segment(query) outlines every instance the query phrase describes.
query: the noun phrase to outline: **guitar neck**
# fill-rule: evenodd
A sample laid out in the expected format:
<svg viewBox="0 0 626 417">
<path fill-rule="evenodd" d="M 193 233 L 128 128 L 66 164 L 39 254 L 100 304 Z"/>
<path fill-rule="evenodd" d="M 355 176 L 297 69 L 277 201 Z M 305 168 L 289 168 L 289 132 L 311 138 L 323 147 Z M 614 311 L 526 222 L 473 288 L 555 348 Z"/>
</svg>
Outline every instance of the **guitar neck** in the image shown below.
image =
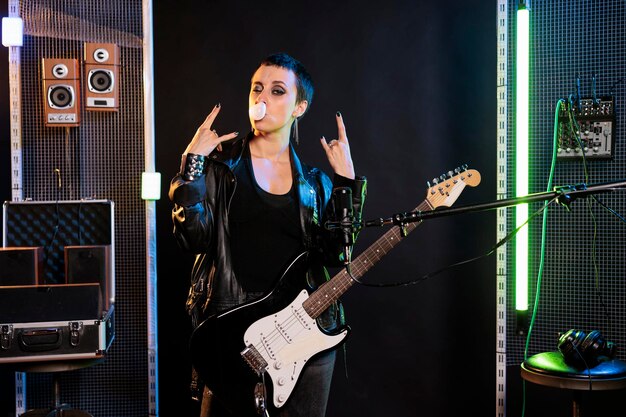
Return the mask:
<svg viewBox="0 0 626 417">
<path fill-rule="evenodd" d="M 312 318 L 316 318 L 323 312 L 354 284 L 355 281 L 345 269 L 344 269 L 331 279 L 310 295 L 310 296 L 303 304 L 304 309 Z M 402 240 L 401 232 L 399 227 L 393 227 L 350 263 L 352 276 L 358 279 L 363 276 L 366 272 Z M 432 210 L 432 207 L 426 199 L 414 210 L 419 211 Z M 417 222 L 407 224 L 405 229 L 407 234 L 413 231 L 420 224 Z"/>
</svg>

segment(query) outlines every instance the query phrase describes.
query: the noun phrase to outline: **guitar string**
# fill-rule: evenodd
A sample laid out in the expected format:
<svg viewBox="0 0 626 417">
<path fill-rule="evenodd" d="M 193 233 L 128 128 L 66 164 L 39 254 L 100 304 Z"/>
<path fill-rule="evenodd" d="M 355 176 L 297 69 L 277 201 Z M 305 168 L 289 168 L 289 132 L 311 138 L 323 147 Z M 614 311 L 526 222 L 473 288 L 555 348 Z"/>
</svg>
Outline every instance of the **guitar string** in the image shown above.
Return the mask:
<svg viewBox="0 0 626 417">
<path fill-rule="evenodd" d="M 261 349 L 265 350 L 270 357 L 272 356 L 265 345 L 267 343 L 270 348 L 274 349 L 278 348 L 275 345 L 277 339 L 279 340 L 285 340 L 280 330 L 274 328 L 270 333 L 264 336 L 260 334 L 261 340 L 254 346 L 257 350 Z M 317 317 L 319 313 L 327 308 L 326 304 L 319 305 L 314 303 L 313 307 L 311 310 L 313 314 L 311 315 L 305 310 L 303 302 L 303 307 L 295 310 L 296 313 L 309 315 L 311 317 Z M 284 331 L 290 330 L 295 323 L 299 323 L 300 322 L 295 313 L 290 314 L 286 320 L 279 324 Z M 335 288 L 339 287 L 342 289 L 349 287 L 345 281 L 343 282 L 339 282 L 339 285 L 335 285 Z M 302 330 L 294 334 L 294 337 L 300 334 Z M 353 281 L 350 277 L 350 287 Z M 304 301 L 310 301 L 310 298 Z M 301 329 L 305 329 L 305 327 L 301 327 Z M 290 343 L 287 340 L 286 343 Z"/>
<path fill-rule="evenodd" d="M 352 264 L 355 268 L 356 275 L 361 276 L 366 272 L 392 249 L 397 245 L 400 240 L 400 234 L 395 228 L 384 235 L 370 248 L 357 257 Z M 334 292 L 338 286 L 343 292 L 352 286 L 355 281 L 345 270 L 340 273 L 343 280 L 333 288 Z M 328 307 L 326 303 L 314 305 L 312 313 L 316 316 Z M 418 225 L 414 224 L 412 230 Z M 395 235 L 390 237 L 387 235 Z M 378 246 L 377 250 L 374 246 Z M 395 239 L 395 242 L 391 242 Z"/>
<path fill-rule="evenodd" d="M 398 231 L 394 229 L 384 235 L 375 243 L 384 251 L 381 255 L 379 251 L 368 250 L 358 257 L 362 265 L 356 265 L 356 270 L 357 274 L 365 273 L 373 264 L 379 260 L 400 241 Z M 280 330 L 275 329 L 265 337 L 265 344 L 262 339 L 256 346 L 257 350 L 261 347 L 267 352 L 270 357 L 272 356 L 265 346 L 266 343 L 271 349 L 276 350 L 281 349 L 289 343 Z M 331 304 L 328 302 L 320 302 L 316 303 L 309 298 L 303 303 L 303 307 L 294 311 L 296 312 L 309 314 L 304 307 L 304 303 L 308 301 L 313 303 L 310 316 L 315 318 Z M 338 285 L 334 285 L 333 292 L 338 288 L 343 292 L 353 285 L 355 281 L 346 270 L 339 274 L 344 280 L 338 282 Z M 300 321 L 293 312 L 280 325 L 284 332 L 291 330 L 292 326 Z M 328 297 L 328 288 L 322 288 L 322 293 L 316 297 Z M 300 327 L 300 331 L 292 335 L 293 338 L 297 337 L 306 327 Z M 383 247 L 382 243 L 387 243 L 389 249 Z M 416 224 L 412 224 L 412 229 L 418 226 Z M 282 346 L 275 343 L 283 341 Z M 395 235 L 390 239 L 386 235 Z M 390 243 L 395 238 L 397 242 Z M 376 260 L 372 263 L 372 256 Z M 365 257 L 366 261 L 361 260 Z M 331 296 L 331 299 L 335 298 Z"/>
<path fill-rule="evenodd" d="M 393 248 L 395 247 L 400 240 L 400 233 L 395 228 L 384 234 L 372 247 L 361 254 L 355 261 L 361 263 L 356 265 L 355 271 L 358 275 L 362 275 L 370 269 L 373 264 L 377 262 Z M 325 287 L 321 288 L 322 293 L 316 297 L 328 296 L 328 289 L 332 288 L 336 292 L 338 287 L 343 292 L 352 286 L 355 281 L 345 270 L 340 273 L 342 280 L 332 287 L 327 287 L 332 281 L 328 282 Z M 316 317 L 330 305 L 330 302 L 320 302 L 316 303 L 310 298 L 303 303 L 313 303 L 313 307 L 310 309 L 312 317 Z M 417 228 L 417 224 L 411 224 L 411 229 Z M 331 302 L 334 302 L 334 296 L 331 296 Z M 379 249 L 374 249 L 375 245 Z M 388 247 L 383 246 L 386 243 Z M 395 242 L 391 243 L 395 238 Z"/>
<path fill-rule="evenodd" d="M 267 336 L 259 335 L 261 339 L 254 347 L 258 350 L 261 348 L 266 351 L 269 356 L 272 356 L 266 347 L 264 341 L 268 344 L 270 348 L 274 349 L 278 348 L 275 345 L 277 339 L 279 340 L 285 340 L 285 338 L 280 330 L 274 328 Z M 312 309 L 313 315 L 309 315 L 305 308 L 303 302 L 303 307 L 298 309 L 294 313 L 290 314 L 286 320 L 279 324 L 284 331 L 290 330 L 294 324 L 300 322 L 295 313 L 303 314 L 303 313 L 313 318 L 313 316 L 317 317 L 317 313 L 319 313 L 321 309 L 319 305 L 314 305 Z M 301 330 L 295 334 L 294 337 L 300 334 L 303 331 Z M 339 286 L 343 286 L 345 285 L 339 282 Z M 301 327 L 301 329 L 305 329 L 305 327 Z M 305 302 L 310 300 L 308 298 Z M 287 340 L 286 343 L 290 343 Z"/>
<path fill-rule="evenodd" d="M 400 233 L 396 229 L 392 229 L 379 238 L 372 247 L 377 246 L 379 249 L 375 251 L 371 250 L 367 250 L 357 258 L 362 264 L 357 266 L 355 273 L 360 274 L 366 272 L 373 263 L 370 254 L 375 256 L 375 263 L 379 260 L 391 249 L 399 242 Z M 270 357 L 272 356 L 265 345 L 267 344 L 271 349 L 277 349 L 276 341 L 284 340 L 288 343 L 279 330 L 275 328 L 268 335 L 258 335 L 262 339 L 255 346 L 256 350 L 264 349 Z M 337 288 L 344 291 L 350 287 L 355 280 L 349 276 L 348 272 L 344 271 L 340 274 L 344 281 L 340 281 L 333 287 L 335 292 Z M 284 331 L 289 330 L 299 320 L 294 314 L 290 314 L 287 319 L 279 324 Z M 319 303 L 314 303 L 311 309 L 311 316 L 317 316 L 328 307 L 326 302 L 317 301 Z M 304 307 L 296 312 L 309 314 Z M 365 258 L 370 264 L 366 264 L 361 258 Z M 390 248 L 384 247 L 385 242 Z M 395 244 L 390 243 L 395 239 Z M 311 300 L 309 297 L 305 302 Z M 378 252 L 382 249 L 383 253 Z M 417 226 L 413 224 L 408 226 Z M 327 294 L 327 290 L 323 294 Z M 422 203 L 418 209 L 423 205 Z M 298 332 L 297 335 L 302 332 Z"/>
<path fill-rule="evenodd" d="M 276 328 L 266 336 L 265 339 L 270 348 L 274 350 L 282 349 L 286 345 L 290 342 L 281 334 L 283 333 Z M 281 323 L 280 322 L 281 327 L 286 331 L 292 328 L 295 323 L 299 323 L 300 321 L 293 313 L 288 316 L 288 318 Z M 273 356 L 267 349 L 264 344 L 262 339 L 255 347 L 259 351 L 259 345 L 267 352 L 269 357 Z M 294 334 L 293 338 L 297 337 L 305 328 L 304 326 L 301 326 L 299 331 Z M 285 342 L 281 345 L 275 343 L 278 341 L 279 343 L 282 339 Z M 305 310 L 301 308 L 295 311 L 301 312 Z M 261 339 L 263 338 L 260 334 Z"/>
<path fill-rule="evenodd" d="M 285 333 L 290 330 L 291 330 L 294 325 L 302 322 L 295 316 L 298 314 L 308 314 L 304 308 L 304 307 L 295 310 L 293 314 L 289 314 L 286 320 L 279 324 Z M 281 331 L 276 328 L 265 337 L 265 342 L 273 349 L 277 349 L 285 346 L 277 346 L 276 341 L 284 340 L 287 345 L 289 342 L 283 335 Z M 296 337 L 307 328 L 301 325 L 300 329 L 301 330 L 291 335 L 292 339 Z M 267 353 L 265 345 L 262 340 L 254 347 L 258 349 L 258 346 L 261 345 Z M 268 356 L 270 353 L 268 351 Z"/>
<path fill-rule="evenodd" d="M 266 336 L 260 335 L 261 339 L 260 343 L 265 349 L 265 343 L 263 343 L 263 339 L 264 339 L 269 347 L 272 348 L 274 343 L 278 338 L 279 341 L 282 337 L 283 338 L 280 331 L 274 327 L 274 329 L 268 334 Z M 280 326 L 284 325 L 284 321 Z M 270 352 L 267 353 L 271 356 Z M 289 317 L 293 317 L 291 314 Z"/>
<path fill-rule="evenodd" d="M 361 276 L 400 242 L 402 237 L 398 229 L 391 229 L 377 240 L 374 244 L 354 260 L 362 263 L 354 265 L 356 274 Z M 300 323 L 300 321 L 293 312 L 280 325 L 283 330 L 283 332 L 275 328 L 267 336 L 259 335 L 261 339 L 255 346 L 256 350 L 264 349 L 270 357 L 272 356 L 263 342 L 263 337 L 270 348 L 279 349 L 275 345 L 277 340 L 283 340 L 284 342 L 280 349 L 290 342 L 281 334 L 292 328 L 295 323 Z M 350 271 L 343 271 L 340 276 L 345 279 L 338 281 L 338 285 L 334 285 L 333 290 L 340 289 L 342 294 L 353 285 L 354 282 L 359 282 Z M 331 295 L 331 301 L 313 303 L 310 317 L 317 317 L 337 299 Z M 409 223 L 404 226 L 407 234 L 414 230 L 421 222 Z M 424 209 L 429 208 L 428 200 L 424 200 L 415 210 L 418 211 Z M 304 313 L 309 315 L 304 305 L 310 298 L 303 302 L 303 307 L 295 311 L 300 314 Z M 293 337 L 297 336 L 306 328 L 301 325 L 300 330 Z M 321 294 L 328 298 L 328 287 Z M 374 250 L 375 245 L 380 249 Z M 387 244 L 387 248 L 382 244 Z"/>
<path fill-rule="evenodd" d="M 258 351 L 261 348 L 266 351 L 269 356 L 274 356 L 267 350 L 266 344 L 272 349 L 276 351 L 291 343 L 283 335 L 281 331 L 275 328 L 274 330 L 264 337 L 260 335 L 261 339 L 265 338 L 265 344 L 262 339 L 255 347 Z M 306 326 L 302 325 L 301 321 L 297 316 L 297 314 L 308 314 L 305 308 L 303 307 L 293 311 L 295 312 L 288 315 L 287 319 L 279 324 L 285 333 L 293 328 L 294 324 L 301 324 L 297 332 L 292 332 L 291 337 L 293 341 L 294 339 L 307 329 Z M 314 312 L 318 313 L 321 307 L 315 305 Z M 352 278 L 350 281 L 353 282 Z M 282 344 L 279 342 L 283 341 Z"/>
<path fill-rule="evenodd" d="M 304 308 L 300 308 L 293 313 L 288 315 L 286 320 L 278 324 L 284 331 L 291 329 L 294 323 L 298 323 L 301 321 L 297 318 L 295 313 L 299 313 L 301 314 L 304 310 Z M 279 340 L 284 340 L 285 338 L 282 334 L 282 332 L 275 327 L 274 328 L 268 335 L 264 336 L 266 341 L 272 348 L 277 338 Z M 262 340 L 261 340 L 259 344 L 264 345 Z M 258 344 L 254 347 L 258 349 Z M 275 322 L 275 326 L 278 325 Z M 297 336 L 300 332 L 295 335 Z"/>
<path fill-rule="evenodd" d="M 354 272 L 360 277 L 372 267 L 375 263 L 379 261 L 392 249 L 400 242 L 402 237 L 399 229 L 394 228 L 388 231 L 376 241 L 373 245 L 356 258 L 352 264 L 355 267 Z M 356 280 L 353 275 L 344 270 L 341 274 L 344 279 L 340 285 L 342 290 L 347 290 Z M 329 303 L 319 303 L 312 308 L 312 313 L 316 316 L 329 307 Z M 410 223 L 405 225 L 407 234 L 413 231 L 421 222 Z M 421 211 L 430 207 L 426 199 L 425 201 L 418 205 L 415 211 Z M 346 276 L 349 280 L 344 284 Z"/>
<path fill-rule="evenodd" d="M 379 251 L 366 251 L 356 259 L 361 262 L 361 265 L 356 265 L 356 270 L 357 274 L 365 273 L 373 264 L 379 260 L 391 249 L 396 245 L 399 240 L 399 232 L 394 229 L 384 235 L 376 244 L 384 251 L 381 255 Z M 304 313 L 312 317 L 316 317 L 329 307 L 330 302 L 324 301 L 319 301 L 316 303 L 310 297 L 303 303 L 303 307 L 298 309 L 287 317 L 280 325 L 284 332 L 291 330 L 294 324 L 301 323 L 294 313 Z M 289 343 L 279 330 L 275 328 L 267 336 L 259 335 L 262 339 L 254 346 L 258 350 L 262 349 L 266 351 L 269 357 L 273 356 L 267 349 L 266 344 L 273 350 L 277 351 Z M 328 290 L 337 291 L 337 288 L 343 292 L 352 286 L 355 281 L 345 269 L 339 275 L 343 280 L 334 283 L 332 287 L 320 288 L 321 292 L 315 297 L 325 299 L 328 297 Z M 304 306 L 307 302 L 312 303 L 311 314 L 309 314 Z M 393 233 L 397 243 L 392 244 L 387 237 Z M 306 327 L 300 327 L 300 331 L 292 335 L 293 338 L 297 337 Z M 387 243 L 389 250 L 383 247 L 382 243 Z M 281 340 L 284 341 L 282 345 L 278 344 Z M 376 260 L 372 263 L 372 257 Z M 362 261 L 363 257 L 367 261 Z M 331 296 L 331 300 L 336 297 Z M 331 283 L 330 280 L 327 285 Z"/>
<path fill-rule="evenodd" d="M 337 297 L 331 294 L 330 301 L 328 301 L 329 290 L 336 292 L 338 287 L 342 294 L 349 287 L 345 281 L 346 280 L 340 281 L 336 279 L 337 282 L 329 281 L 320 288 L 320 292 L 308 298 L 303 304 L 312 305 L 309 309 L 310 313 L 307 312 L 312 318 L 316 318 L 325 310 L 329 307 L 331 303 L 335 301 Z M 324 302 L 320 301 L 314 302 L 321 298 Z M 304 310 L 306 311 L 306 305 Z"/>
</svg>

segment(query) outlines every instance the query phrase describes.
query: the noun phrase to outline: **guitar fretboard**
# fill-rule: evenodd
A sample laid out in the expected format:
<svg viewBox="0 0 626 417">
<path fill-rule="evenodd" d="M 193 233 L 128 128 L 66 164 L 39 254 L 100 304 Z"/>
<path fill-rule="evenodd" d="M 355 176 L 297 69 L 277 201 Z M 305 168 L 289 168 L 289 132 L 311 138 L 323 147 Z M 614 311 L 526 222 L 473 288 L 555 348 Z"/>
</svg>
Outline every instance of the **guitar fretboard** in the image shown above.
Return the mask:
<svg viewBox="0 0 626 417">
<path fill-rule="evenodd" d="M 330 280 L 321 286 L 314 292 L 310 296 L 303 304 L 304 309 L 312 318 L 316 318 L 353 285 L 355 281 L 348 273 L 345 268 Z M 352 261 L 351 266 L 352 276 L 358 279 L 362 276 L 402 240 L 401 231 L 399 227 L 394 227 L 389 230 L 360 255 Z M 432 210 L 433 208 L 428 200 L 424 200 L 415 210 L 420 211 Z M 407 234 L 413 231 L 421 222 L 414 222 L 406 225 L 405 229 Z"/>
</svg>

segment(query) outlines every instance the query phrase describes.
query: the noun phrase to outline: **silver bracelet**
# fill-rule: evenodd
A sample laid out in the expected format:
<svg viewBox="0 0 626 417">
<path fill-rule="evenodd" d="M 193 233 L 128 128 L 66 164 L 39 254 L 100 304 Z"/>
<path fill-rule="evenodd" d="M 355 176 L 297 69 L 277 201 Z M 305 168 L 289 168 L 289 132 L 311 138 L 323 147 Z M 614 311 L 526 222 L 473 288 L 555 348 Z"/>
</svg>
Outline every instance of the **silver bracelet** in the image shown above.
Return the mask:
<svg viewBox="0 0 626 417">
<path fill-rule="evenodd" d="M 189 153 L 182 156 L 181 166 L 182 178 L 187 181 L 192 181 L 197 179 L 205 173 L 206 165 L 206 157 L 203 155 Z"/>
</svg>

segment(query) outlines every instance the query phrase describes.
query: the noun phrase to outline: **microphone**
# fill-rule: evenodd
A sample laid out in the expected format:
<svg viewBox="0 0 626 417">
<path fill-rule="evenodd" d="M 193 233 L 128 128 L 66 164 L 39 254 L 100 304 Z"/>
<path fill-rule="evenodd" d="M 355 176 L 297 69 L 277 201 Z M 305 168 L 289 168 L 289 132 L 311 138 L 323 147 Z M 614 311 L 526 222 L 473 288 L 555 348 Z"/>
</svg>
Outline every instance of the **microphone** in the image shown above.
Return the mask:
<svg viewBox="0 0 626 417">
<path fill-rule="evenodd" d="M 353 227 L 354 213 L 352 201 L 352 191 L 350 187 L 338 187 L 333 190 L 333 197 L 332 195 L 335 220 L 340 224 L 342 233 L 343 256 L 344 264 L 347 265 L 351 262 L 351 251 L 353 243 Z"/>
</svg>

